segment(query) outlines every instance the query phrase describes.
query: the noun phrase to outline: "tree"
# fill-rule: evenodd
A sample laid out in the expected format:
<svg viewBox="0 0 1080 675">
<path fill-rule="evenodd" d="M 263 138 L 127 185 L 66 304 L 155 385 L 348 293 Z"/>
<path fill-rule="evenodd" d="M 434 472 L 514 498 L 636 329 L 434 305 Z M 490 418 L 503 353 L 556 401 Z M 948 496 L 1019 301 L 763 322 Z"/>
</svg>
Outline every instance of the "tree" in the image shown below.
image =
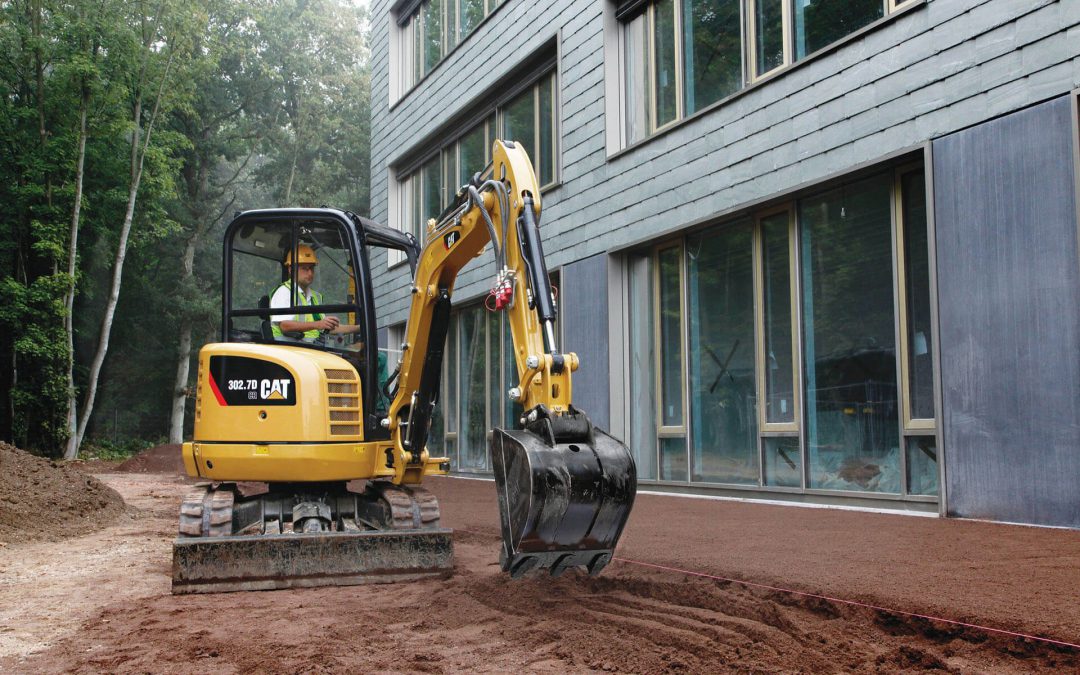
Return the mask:
<svg viewBox="0 0 1080 675">
<path fill-rule="evenodd" d="M 151 8 L 139 1 L 129 6 L 133 14 L 129 25 L 136 32 L 129 34 L 128 45 L 137 66 L 124 71 L 130 77 L 128 91 L 130 119 L 129 139 L 130 155 L 128 173 L 126 205 L 118 237 L 108 298 L 102 319 L 97 346 L 89 371 L 87 390 L 76 430 L 69 427 L 69 437 L 64 455 L 66 459 L 74 459 L 83 440 L 92 414 L 98 387 L 98 379 L 108 350 L 113 321 L 120 292 L 123 270 L 140 187 L 142 183 L 148 154 L 162 149 L 150 146 L 154 128 L 163 110 L 178 104 L 184 94 L 183 88 L 176 85 L 180 78 L 173 79 L 190 46 L 189 33 L 190 23 L 182 13 L 186 3 L 171 4 L 165 0 L 161 0 L 153 9 L 152 15 L 146 11 Z"/>
</svg>

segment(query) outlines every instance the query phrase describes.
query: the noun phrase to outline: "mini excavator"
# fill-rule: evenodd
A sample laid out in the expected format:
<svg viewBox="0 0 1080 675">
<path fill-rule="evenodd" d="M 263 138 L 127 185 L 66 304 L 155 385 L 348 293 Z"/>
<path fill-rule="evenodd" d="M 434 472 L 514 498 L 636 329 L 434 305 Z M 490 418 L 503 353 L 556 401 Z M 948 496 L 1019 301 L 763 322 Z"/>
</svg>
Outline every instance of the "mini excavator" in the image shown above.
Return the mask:
<svg viewBox="0 0 1080 675">
<path fill-rule="evenodd" d="M 202 479 L 183 499 L 173 554 L 173 593 L 195 593 L 389 582 L 451 574 L 453 564 L 452 531 L 441 525 L 437 497 L 421 485 L 426 476 L 448 474 L 450 458 L 430 455 L 427 443 L 439 394 L 455 279 L 462 267 L 491 247 L 497 266 L 488 306 L 507 313 L 518 379 L 507 393 L 520 413 L 511 428 L 493 428 L 489 443 L 501 525 L 500 568 L 516 579 L 531 570 L 558 575 L 574 567 L 596 575 L 609 563 L 636 496 L 636 467 L 627 446 L 593 425 L 572 403 L 571 375 L 580 364 L 575 353 L 561 353 L 555 340 L 556 300 L 548 277 L 540 236 L 541 200 L 532 165 L 519 143 L 494 141 L 491 163 L 459 189 L 446 211 L 426 224 L 426 245 L 421 249 L 414 237 L 336 208 L 243 211 L 229 225 L 224 236 L 222 342 L 204 345 L 199 356 L 193 441 L 182 445 L 186 473 Z M 388 375 L 387 350 L 378 350 L 377 316 L 372 261 L 379 250 L 409 264 L 413 278 L 406 294 L 382 293 L 410 307 L 397 369 Z"/>
</svg>

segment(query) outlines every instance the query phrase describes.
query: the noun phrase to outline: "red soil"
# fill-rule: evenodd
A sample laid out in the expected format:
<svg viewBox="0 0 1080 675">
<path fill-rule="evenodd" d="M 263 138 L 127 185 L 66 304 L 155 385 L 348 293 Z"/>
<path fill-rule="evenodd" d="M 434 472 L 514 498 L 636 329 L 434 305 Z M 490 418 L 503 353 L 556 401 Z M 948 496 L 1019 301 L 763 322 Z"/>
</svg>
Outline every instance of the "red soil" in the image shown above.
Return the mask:
<svg viewBox="0 0 1080 675">
<path fill-rule="evenodd" d="M 795 594 L 642 566 L 635 561 L 761 583 L 1076 642 L 1080 632 L 1080 532 L 904 516 L 640 495 L 615 561 L 597 579 L 568 574 L 558 580 L 543 576 L 512 581 L 497 569 L 499 539 L 493 482 L 435 478 L 429 482 L 443 504 L 444 524 L 455 529 L 455 573 L 450 579 L 388 585 L 194 596 L 169 595 L 170 547 L 185 481 L 177 475 L 126 473 L 103 476 L 139 513 L 101 532 L 58 544 L 19 544 L 0 549 L 0 616 L 0 671 L 37 672 L 542 672 L 867 672 L 1078 672 L 1080 650 Z"/>
<path fill-rule="evenodd" d="M 124 509 L 124 503 L 119 494 L 96 479 L 69 465 L 37 457 L 0 441 L 0 543 L 54 540 L 86 534 L 109 525 Z"/>
</svg>

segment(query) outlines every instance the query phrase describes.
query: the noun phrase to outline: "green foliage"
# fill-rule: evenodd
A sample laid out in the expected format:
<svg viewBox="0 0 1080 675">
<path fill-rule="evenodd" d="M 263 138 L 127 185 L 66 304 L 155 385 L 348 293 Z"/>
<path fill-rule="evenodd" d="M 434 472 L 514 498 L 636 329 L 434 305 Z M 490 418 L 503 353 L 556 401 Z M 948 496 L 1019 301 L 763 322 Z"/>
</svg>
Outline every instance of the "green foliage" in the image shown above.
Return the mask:
<svg viewBox="0 0 1080 675">
<path fill-rule="evenodd" d="M 347 0 L 161 0 L 150 4 L 141 0 L 11 0 L 0 7 L 0 169 L 0 343 L 0 436 L 42 454 L 58 456 L 66 440 L 69 397 L 81 398 L 99 336 L 133 172 L 131 153 L 133 136 L 144 143 L 152 115 L 157 115 L 146 151 L 109 350 L 100 380 L 100 393 L 88 434 L 95 452 L 128 454 L 141 448 L 125 439 L 165 436 L 174 392 L 179 336 L 190 329 L 193 359 L 201 342 L 214 337 L 220 314 L 220 233 L 234 209 L 272 206 L 278 203 L 335 204 L 365 213 L 368 208 L 369 84 L 365 13 Z M 85 160 L 74 279 L 67 272 L 79 150 L 81 108 L 87 109 Z M 73 352 L 67 348 L 65 294 L 74 287 Z M 69 391 L 68 373 L 72 363 L 75 391 Z"/>
<path fill-rule="evenodd" d="M 123 440 L 118 442 L 105 438 L 96 437 L 85 440 L 78 457 L 85 460 L 96 459 L 111 461 L 125 460 L 163 442 L 163 438 L 153 441 L 135 438 Z"/>
</svg>

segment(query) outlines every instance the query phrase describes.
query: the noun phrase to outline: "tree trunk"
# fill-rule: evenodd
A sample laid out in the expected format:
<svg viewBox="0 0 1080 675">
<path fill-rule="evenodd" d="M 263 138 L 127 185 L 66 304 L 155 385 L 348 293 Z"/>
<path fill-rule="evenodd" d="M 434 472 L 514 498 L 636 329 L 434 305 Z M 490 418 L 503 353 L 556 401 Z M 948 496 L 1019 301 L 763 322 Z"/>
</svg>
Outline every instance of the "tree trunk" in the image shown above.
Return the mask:
<svg viewBox="0 0 1080 675">
<path fill-rule="evenodd" d="M 169 444 L 183 443 L 187 393 L 188 391 L 186 385 L 188 381 L 190 368 L 191 339 L 192 329 L 190 321 L 185 321 L 180 330 L 180 341 L 173 402 L 170 417 Z"/>
<path fill-rule="evenodd" d="M 77 257 L 77 244 L 83 189 L 84 165 L 87 136 L 87 119 L 89 103 L 89 87 L 84 86 L 80 106 L 80 124 L 74 202 L 69 236 L 68 257 L 68 287 L 65 293 L 65 316 L 64 323 L 68 361 L 67 366 L 68 407 L 67 422 L 69 434 L 64 454 L 65 459 L 74 459 L 78 454 L 77 395 L 74 379 L 73 307 L 75 294 L 75 281 Z"/>
<path fill-rule="evenodd" d="M 95 401 L 100 373 L 107 353 L 113 320 L 118 302 L 127 244 L 133 220 L 136 201 L 147 150 L 169 73 L 173 56 L 171 52 L 161 80 L 154 107 L 147 124 L 147 129 L 141 152 L 139 147 L 142 109 L 141 92 L 136 98 L 133 117 L 131 168 L 128 201 L 115 257 L 109 295 L 99 337 L 97 349 L 91 365 L 83 410 L 79 418 L 74 451 L 76 455 L 84 439 Z"/>
<path fill-rule="evenodd" d="M 169 443 L 183 443 L 184 420 L 190 368 L 190 358 L 192 342 L 192 326 L 190 318 L 184 317 L 180 329 L 180 338 L 176 376 L 173 389 L 173 398 L 170 419 Z M 201 223 L 196 225 L 196 230 L 189 239 L 184 252 L 182 284 L 186 283 L 192 278 L 195 251 L 200 238 Z M 204 214 L 197 214 L 200 219 Z"/>
</svg>

